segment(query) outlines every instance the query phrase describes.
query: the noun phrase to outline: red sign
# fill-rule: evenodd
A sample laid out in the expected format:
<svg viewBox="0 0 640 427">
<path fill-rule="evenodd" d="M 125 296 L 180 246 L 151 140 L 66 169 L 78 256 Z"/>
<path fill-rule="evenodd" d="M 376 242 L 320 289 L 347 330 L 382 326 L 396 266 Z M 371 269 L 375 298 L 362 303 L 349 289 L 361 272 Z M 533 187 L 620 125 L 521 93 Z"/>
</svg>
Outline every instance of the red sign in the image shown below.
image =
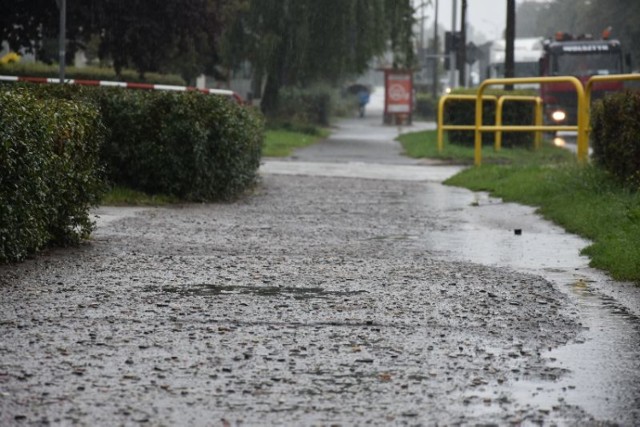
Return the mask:
<svg viewBox="0 0 640 427">
<path fill-rule="evenodd" d="M 412 82 L 412 73 L 408 71 L 385 70 L 385 87 L 386 91 L 385 104 L 385 113 L 390 114 L 410 114 L 412 110 L 413 93 Z"/>
</svg>

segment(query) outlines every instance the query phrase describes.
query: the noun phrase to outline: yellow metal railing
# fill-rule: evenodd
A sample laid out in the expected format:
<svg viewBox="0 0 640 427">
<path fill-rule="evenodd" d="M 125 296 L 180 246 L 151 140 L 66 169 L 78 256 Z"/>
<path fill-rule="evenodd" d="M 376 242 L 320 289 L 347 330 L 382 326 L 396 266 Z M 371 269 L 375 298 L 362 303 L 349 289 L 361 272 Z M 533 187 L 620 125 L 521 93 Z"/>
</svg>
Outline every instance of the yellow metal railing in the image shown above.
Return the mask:
<svg viewBox="0 0 640 427">
<path fill-rule="evenodd" d="M 499 98 L 497 103 L 496 118 L 495 124 L 498 129 L 502 128 L 503 113 L 503 109 L 505 101 L 530 102 L 535 102 L 534 126 L 541 126 L 543 123 L 543 105 L 542 98 L 538 96 L 503 95 Z M 502 148 L 502 130 L 496 130 L 495 135 L 495 148 L 497 152 Z M 538 130 L 539 131 L 535 131 L 534 145 L 535 149 L 540 149 L 542 138 L 542 132 Z"/>
<path fill-rule="evenodd" d="M 447 101 L 452 100 L 476 101 L 477 95 L 450 94 L 448 95 L 444 95 L 440 97 L 438 105 L 437 120 L 437 135 L 438 153 L 443 151 L 444 130 L 469 130 L 473 131 L 477 128 L 475 124 L 463 125 L 444 125 L 444 107 Z M 491 95 L 484 95 L 481 100 L 488 101 L 498 102 L 497 96 Z"/>
<path fill-rule="evenodd" d="M 557 130 L 566 131 L 577 131 L 577 157 L 580 162 L 586 162 L 588 159 L 588 132 L 589 120 L 587 104 L 587 100 L 583 86 L 578 78 L 571 76 L 554 76 L 549 77 L 509 78 L 484 80 L 480 85 L 476 94 L 474 153 L 474 161 L 475 165 L 480 165 L 482 161 L 482 132 L 489 132 L 520 131 L 529 132 L 534 131 L 538 132 L 543 131 Z M 576 90 L 578 100 L 577 105 L 577 125 L 523 125 L 511 126 L 499 125 L 491 126 L 483 125 L 482 116 L 482 99 L 484 91 L 488 86 L 521 84 L 534 83 L 563 83 L 572 83 Z"/>
<path fill-rule="evenodd" d="M 445 95 L 440 98 L 438 106 L 438 152 L 443 150 L 443 134 L 445 130 L 474 130 L 474 165 L 480 165 L 482 160 L 482 132 L 495 132 L 495 150 L 501 149 L 503 132 L 535 132 L 535 147 L 540 148 L 543 131 L 577 131 L 577 157 L 579 162 L 584 163 L 588 160 L 590 121 L 590 107 L 594 84 L 599 82 L 640 80 L 640 74 L 617 74 L 619 75 L 595 76 L 591 77 L 584 87 L 578 78 L 571 76 L 556 76 L 515 78 L 487 79 L 481 83 L 475 95 Z M 518 96 L 506 95 L 499 97 L 484 94 L 485 89 L 490 86 L 503 85 L 526 84 L 533 83 L 541 84 L 550 83 L 570 83 L 575 87 L 577 98 L 577 125 L 543 125 L 542 98 L 535 96 Z M 503 104 L 508 101 L 536 102 L 535 125 L 502 125 Z M 475 101 L 475 125 L 444 125 L 444 104 L 450 100 L 466 100 Z M 495 125 L 483 125 L 483 116 L 482 103 L 485 99 L 496 102 L 496 120 Z"/>
</svg>

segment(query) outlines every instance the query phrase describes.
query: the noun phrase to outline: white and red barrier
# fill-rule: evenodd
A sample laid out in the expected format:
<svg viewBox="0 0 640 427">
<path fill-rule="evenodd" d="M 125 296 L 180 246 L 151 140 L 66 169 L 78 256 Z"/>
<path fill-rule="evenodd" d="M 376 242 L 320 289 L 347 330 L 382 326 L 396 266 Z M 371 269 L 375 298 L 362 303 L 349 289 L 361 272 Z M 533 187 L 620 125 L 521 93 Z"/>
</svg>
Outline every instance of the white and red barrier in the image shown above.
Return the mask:
<svg viewBox="0 0 640 427">
<path fill-rule="evenodd" d="M 203 89 L 194 87 L 186 86 L 156 84 L 129 82 L 108 81 L 69 79 L 65 79 L 63 83 L 87 86 L 118 87 L 133 89 L 150 90 L 179 91 L 177 92 L 195 91 L 203 93 L 230 97 L 240 104 L 244 104 L 242 98 L 236 93 L 230 90 L 222 89 Z M 0 81 L 15 82 L 25 82 L 45 84 L 48 83 L 60 83 L 60 78 L 33 77 L 0 75 Z"/>
</svg>

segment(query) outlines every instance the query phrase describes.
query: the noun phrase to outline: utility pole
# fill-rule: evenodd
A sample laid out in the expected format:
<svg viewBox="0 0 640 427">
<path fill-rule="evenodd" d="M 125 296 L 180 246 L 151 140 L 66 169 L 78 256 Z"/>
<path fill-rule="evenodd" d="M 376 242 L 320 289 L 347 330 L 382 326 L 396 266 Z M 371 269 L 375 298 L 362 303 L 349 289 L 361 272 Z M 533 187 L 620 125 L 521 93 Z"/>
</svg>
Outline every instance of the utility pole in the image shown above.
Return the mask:
<svg viewBox="0 0 640 427">
<path fill-rule="evenodd" d="M 449 69 L 450 74 L 449 78 L 450 88 L 452 89 L 456 87 L 456 69 L 457 71 L 456 63 L 457 49 L 452 49 L 450 53 L 449 64 L 450 64 Z M 452 23 L 451 27 L 452 37 L 455 41 L 455 37 L 457 6 L 457 0 L 452 0 Z"/>
<path fill-rule="evenodd" d="M 426 8 L 431 5 L 431 0 L 422 0 L 419 6 L 421 8 L 420 29 L 420 44 L 418 52 L 421 74 L 421 81 L 423 78 L 426 82 L 426 77 L 427 51 L 425 45 L 425 22 L 427 18 L 426 13 Z"/>
<path fill-rule="evenodd" d="M 433 55 L 434 53 L 433 62 L 433 79 L 432 94 L 435 99 L 438 94 L 439 78 L 438 74 L 439 68 L 439 59 L 438 55 L 439 51 L 438 44 L 438 4 L 439 0 L 435 0 L 435 6 L 434 37 L 434 44 Z"/>
<path fill-rule="evenodd" d="M 460 41 L 458 47 L 459 58 L 458 56 L 459 63 L 458 65 L 459 71 L 459 82 L 460 86 L 466 87 L 466 24 L 467 4 L 467 0 L 462 0 L 461 5 L 461 18 Z"/>
<path fill-rule="evenodd" d="M 505 35 L 506 39 L 505 62 L 505 77 L 510 78 L 515 76 L 514 52 L 515 34 L 515 0 L 507 0 L 507 13 L 506 20 L 507 18 Z M 513 90 L 513 85 L 506 85 L 505 90 Z"/>
<path fill-rule="evenodd" d="M 424 55 L 423 50 L 425 45 L 424 42 L 424 36 L 425 30 L 424 26 L 426 17 L 425 13 L 426 3 L 423 1 L 420 5 L 421 10 L 420 29 L 420 58 L 422 62 L 424 59 Z"/>
<path fill-rule="evenodd" d="M 65 50 L 66 40 L 66 0 L 57 0 L 60 15 L 59 18 L 59 75 L 60 83 L 63 84 L 65 77 L 65 68 L 66 54 Z"/>
</svg>

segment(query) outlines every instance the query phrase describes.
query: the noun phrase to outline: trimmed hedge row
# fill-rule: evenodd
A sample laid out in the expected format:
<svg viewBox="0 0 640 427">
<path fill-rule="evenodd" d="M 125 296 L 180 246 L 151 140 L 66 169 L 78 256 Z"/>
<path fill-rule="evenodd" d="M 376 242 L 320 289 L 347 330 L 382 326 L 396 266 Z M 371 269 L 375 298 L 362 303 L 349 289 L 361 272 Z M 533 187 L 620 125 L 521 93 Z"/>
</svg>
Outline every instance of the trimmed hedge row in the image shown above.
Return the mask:
<svg viewBox="0 0 640 427">
<path fill-rule="evenodd" d="M 64 245 L 76 242 L 90 233 L 89 207 L 99 203 L 106 183 L 118 185 L 152 194 L 172 195 L 187 201 L 216 201 L 236 198 L 256 183 L 264 135 L 264 124 L 261 114 L 243 107 L 228 98 L 191 92 L 183 93 L 58 85 L 7 84 L 0 86 L 0 196 L 0 262 L 17 261 L 49 244 Z"/>
<path fill-rule="evenodd" d="M 475 121 L 475 102 L 466 100 L 450 100 L 445 104 L 444 123 L 454 125 L 472 125 Z M 517 125 L 534 124 L 535 103 L 506 101 L 503 108 L 503 125 Z M 526 132 L 503 132 L 502 147 L 523 147 L 528 148 L 533 146 L 533 134 Z M 448 131 L 448 139 L 450 143 L 466 146 L 474 146 L 474 131 Z M 495 125 L 496 105 L 494 101 L 483 101 L 483 125 Z M 487 90 L 484 94 L 497 96 L 506 95 L 538 95 L 534 92 L 525 90 L 505 91 L 501 90 Z M 482 136 L 483 144 L 493 144 L 494 138 L 494 133 L 484 132 Z M 475 90 L 456 90 L 454 94 L 476 94 Z"/>
<path fill-rule="evenodd" d="M 277 111 L 270 115 L 269 122 L 277 127 L 308 133 L 315 133 L 316 126 L 329 126 L 332 118 L 343 116 L 352 116 L 358 109 L 357 97 L 339 93 L 338 89 L 326 84 L 318 84 L 305 88 L 290 86 L 282 88 L 279 94 Z"/>
<path fill-rule="evenodd" d="M 428 120 L 435 120 L 437 117 L 438 102 L 438 98 L 426 93 L 420 93 L 420 92 L 416 94 L 416 99 L 415 114 L 420 118 Z"/>
<path fill-rule="evenodd" d="M 89 215 L 89 207 L 98 203 L 104 188 L 99 165 L 99 150 L 103 139 L 104 131 L 98 111 L 90 105 L 62 100 L 39 100 L 26 89 L 8 90 L 0 87 L 0 189 L 0 263 L 18 261 L 48 245 L 70 245 L 89 235 L 92 227 Z"/>
<path fill-rule="evenodd" d="M 609 172 L 620 182 L 634 190 L 640 190 L 640 91 L 626 91 L 609 96 L 597 101 L 592 108 L 591 117 L 592 130 L 591 135 L 594 162 Z"/>
<path fill-rule="evenodd" d="M 196 93 L 146 92 L 112 90 L 99 92 L 97 101 L 109 133 L 102 154 L 110 180 L 116 184 L 153 194 L 162 193 L 190 201 L 228 200 L 236 197 L 255 184 L 264 140 L 264 125 L 261 117 L 254 111 L 240 106 L 230 99 Z"/>
<path fill-rule="evenodd" d="M 256 183 L 264 135 L 264 125 L 261 115 L 254 110 L 243 107 L 226 97 L 189 92 L 130 90 L 62 85 L 29 85 L 39 97 L 77 100 L 93 104 L 100 112 L 106 131 L 106 138 L 101 150 L 101 159 L 106 169 L 106 176 L 109 183 L 152 194 L 165 194 L 189 201 L 212 201 L 233 199 Z"/>
<path fill-rule="evenodd" d="M 186 84 L 183 78 L 177 75 L 154 73 L 145 73 L 143 80 L 137 71 L 129 69 L 122 70 L 120 78 L 117 77 L 113 68 L 93 67 L 65 67 L 65 77 L 71 79 L 94 80 L 120 80 L 130 82 L 152 83 L 156 84 L 177 85 L 182 86 Z M 50 65 L 39 63 L 18 62 L 14 63 L 0 65 L 0 75 L 4 75 L 57 78 L 59 75 L 59 67 L 55 65 Z"/>
</svg>

